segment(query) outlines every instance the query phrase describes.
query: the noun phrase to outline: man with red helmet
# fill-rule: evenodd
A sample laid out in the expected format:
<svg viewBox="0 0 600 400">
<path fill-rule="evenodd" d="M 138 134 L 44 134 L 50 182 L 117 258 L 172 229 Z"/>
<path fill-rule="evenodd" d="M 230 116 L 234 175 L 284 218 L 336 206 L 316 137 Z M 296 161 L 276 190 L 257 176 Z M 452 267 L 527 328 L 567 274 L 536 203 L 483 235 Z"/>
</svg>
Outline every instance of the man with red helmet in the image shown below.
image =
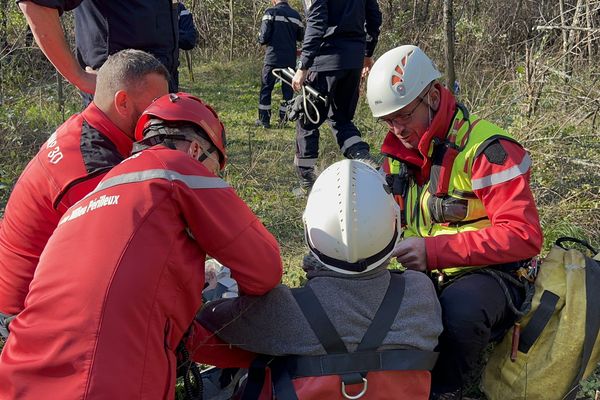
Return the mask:
<svg viewBox="0 0 600 400">
<path fill-rule="evenodd" d="M 0 227 L 0 335 L 8 336 L 8 321 L 23 309 L 25 299 L 41 254 L 49 238 L 66 210 L 92 190 L 109 170 L 131 154 L 135 125 L 144 109 L 156 98 L 168 93 L 168 72 L 158 60 L 148 53 L 139 50 L 127 49 L 111 55 L 99 70 L 97 76 L 97 86 L 93 102 L 80 113 L 73 115 L 54 132 L 27 166 L 19 178 L 10 196 Z"/>
<path fill-rule="evenodd" d="M 121 398 L 132 399 L 173 399 L 176 373 L 176 349 L 200 306 L 204 279 L 204 261 L 208 254 L 228 266 L 242 293 L 257 295 L 267 292 L 281 280 L 282 268 L 278 245 L 273 237 L 228 184 L 212 173 L 224 167 L 226 160 L 224 128 L 213 110 L 195 97 L 182 93 L 162 96 L 145 110 L 136 127 L 136 138 L 142 139 L 139 151 L 109 172 L 96 189 L 66 212 L 43 253 L 22 312 L 11 322 L 11 334 L 0 357 L 0 398 L 34 399 L 48 396 L 63 399 Z"/>
</svg>

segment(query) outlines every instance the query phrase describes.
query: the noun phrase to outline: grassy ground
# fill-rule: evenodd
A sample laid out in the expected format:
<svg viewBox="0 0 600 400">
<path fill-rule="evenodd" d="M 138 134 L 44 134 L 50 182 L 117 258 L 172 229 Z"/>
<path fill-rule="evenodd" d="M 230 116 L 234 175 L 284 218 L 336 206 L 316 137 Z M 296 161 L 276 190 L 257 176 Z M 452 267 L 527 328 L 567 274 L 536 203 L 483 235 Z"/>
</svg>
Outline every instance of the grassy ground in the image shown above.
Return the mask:
<svg viewBox="0 0 600 400">
<path fill-rule="evenodd" d="M 240 61 L 232 63 L 204 62 L 196 58 L 193 83 L 187 70 L 181 70 L 182 90 L 191 92 L 214 106 L 226 126 L 230 159 L 224 177 L 250 206 L 280 243 L 285 269 L 284 282 L 296 287 L 303 279 L 300 263 L 305 251 L 301 218 L 306 199 L 294 197 L 292 190 L 298 185 L 292 164 L 295 150 L 294 131 L 292 124 L 283 129 L 265 129 L 255 127 L 261 65 L 255 61 Z M 600 180 L 596 166 L 600 165 L 600 142 L 593 123 L 580 117 L 578 108 L 569 109 L 548 99 L 540 101 L 547 112 L 527 121 L 522 117 L 518 82 L 499 84 L 497 90 L 488 88 L 480 93 L 465 92 L 463 100 L 483 117 L 488 117 L 508 129 L 531 150 L 535 164 L 532 184 L 546 237 L 545 252 L 557 236 L 570 235 L 585 238 L 598 248 L 600 244 L 598 225 L 600 221 Z M 0 111 L 0 217 L 13 184 L 28 160 L 64 117 L 57 107 L 55 80 L 49 79 L 44 84 L 24 85 L 5 98 Z M 385 133 L 383 129 L 370 115 L 365 100 L 361 97 L 355 121 L 367 142 L 377 151 Z M 331 163 L 342 158 L 328 127 L 322 129 L 321 146 L 318 169 L 322 170 Z M 583 384 L 580 398 L 591 398 L 600 387 L 599 371 Z M 64 115 L 68 116 L 80 108 L 77 93 L 67 85 Z M 39 73 L 52 76 L 53 70 L 42 65 Z M 273 107 L 277 108 L 281 95 L 274 91 Z M 478 390 L 471 393 L 478 398 Z"/>
</svg>

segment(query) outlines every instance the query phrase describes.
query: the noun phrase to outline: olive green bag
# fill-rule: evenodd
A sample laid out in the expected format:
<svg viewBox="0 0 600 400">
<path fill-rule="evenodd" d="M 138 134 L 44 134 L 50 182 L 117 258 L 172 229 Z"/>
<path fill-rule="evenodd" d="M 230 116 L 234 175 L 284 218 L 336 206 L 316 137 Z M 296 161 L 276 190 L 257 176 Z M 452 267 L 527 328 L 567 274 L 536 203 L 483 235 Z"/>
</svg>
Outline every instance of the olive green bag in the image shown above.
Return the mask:
<svg viewBox="0 0 600 400">
<path fill-rule="evenodd" d="M 522 318 L 517 352 L 515 335 L 510 332 L 494 349 L 484 372 L 481 386 L 483 391 L 490 400 L 510 399 L 545 400 L 575 399 L 580 381 L 591 375 L 600 360 L 600 339 L 598 335 L 600 327 L 600 254 L 596 254 L 593 259 L 574 249 L 567 249 L 562 245 L 566 242 L 577 242 L 593 250 L 587 243 L 571 238 L 560 238 L 541 265 L 535 284 L 535 290 L 531 310 Z"/>
</svg>

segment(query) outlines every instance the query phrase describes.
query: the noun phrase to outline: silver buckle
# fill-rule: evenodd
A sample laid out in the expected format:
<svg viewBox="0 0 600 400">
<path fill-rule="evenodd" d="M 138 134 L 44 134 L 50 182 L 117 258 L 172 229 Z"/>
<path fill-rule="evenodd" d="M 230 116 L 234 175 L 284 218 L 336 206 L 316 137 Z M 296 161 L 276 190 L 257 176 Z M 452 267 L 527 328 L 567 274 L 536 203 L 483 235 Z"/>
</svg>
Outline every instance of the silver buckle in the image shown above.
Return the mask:
<svg viewBox="0 0 600 400">
<path fill-rule="evenodd" d="M 356 395 L 349 395 L 346 391 L 346 386 L 344 382 L 342 380 L 341 385 L 341 389 L 343 396 L 347 399 L 351 400 L 355 400 L 361 398 L 366 392 L 368 387 L 368 383 L 367 379 L 363 377 L 362 379 L 363 381 L 363 389 Z"/>
</svg>

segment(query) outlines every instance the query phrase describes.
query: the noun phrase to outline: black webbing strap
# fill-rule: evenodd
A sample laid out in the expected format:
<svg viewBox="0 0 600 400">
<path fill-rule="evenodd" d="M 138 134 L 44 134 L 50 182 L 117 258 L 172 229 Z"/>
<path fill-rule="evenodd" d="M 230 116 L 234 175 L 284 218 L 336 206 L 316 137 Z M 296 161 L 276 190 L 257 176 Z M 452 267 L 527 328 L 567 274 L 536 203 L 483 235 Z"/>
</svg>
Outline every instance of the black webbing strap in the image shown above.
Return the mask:
<svg viewBox="0 0 600 400">
<path fill-rule="evenodd" d="M 392 251 L 396 244 L 398 233 L 398 229 L 394 229 L 394 234 L 391 240 L 382 250 L 366 258 L 353 263 L 331 257 L 328 256 L 321 252 L 313 246 L 308 235 L 308 231 L 305 232 L 305 240 L 311 250 L 323 263 L 345 270 L 355 272 L 363 272 L 371 265 L 384 257 Z M 397 225 L 400 221 L 396 221 Z"/>
<path fill-rule="evenodd" d="M 291 290 L 292 294 L 312 329 L 327 353 L 332 354 L 347 353 L 347 348 L 333 325 L 329 319 L 317 297 L 309 286 L 305 286 L 301 288 Z"/>
<path fill-rule="evenodd" d="M 432 370 L 439 354 L 432 351 L 401 349 L 396 350 L 368 351 L 351 353 L 314 356 L 294 356 L 286 357 L 286 363 L 293 378 L 300 377 L 333 375 L 338 375 L 376 371 Z"/>
<path fill-rule="evenodd" d="M 579 382 L 582 378 L 584 374 L 600 330 L 600 312 L 597 311 L 600 307 L 600 297 L 596 294 L 596 290 L 600 287 L 600 262 L 585 256 L 586 266 L 585 276 L 586 282 L 586 321 L 585 336 L 582 354 L 582 359 L 579 372 L 571 384 L 571 389 L 564 399 L 569 400 L 575 400 L 579 386 Z"/>
<path fill-rule="evenodd" d="M 380 305 L 371 323 L 356 350 L 356 352 L 375 350 L 380 347 L 388 333 L 397 315 L 404 296 L 405 286 L 405 280 L 402 274 L 396 273 L 390 273 L 390 280 L 388 288 Z"/>
<path fill-rule="evenodd" d="M 557 303 L 560 297 L 550 291 L 545 290 L 541 296 L 540 303 L 526 327 L 521 331 L 518 350 L 523 353 L 527 353 L 539 336 L 549 321 L 554 312 Z"/>
<path fill-rule="evenodd" d="M 241 400 L 253 400 L 258 399 L 262 390 L 265 381 L 266 373 L 266 369 L 273 360 L 273 356 L 259 355 L 252 361 L 248 370 L 248 373 L 244 391 Z"/>
</svg>

